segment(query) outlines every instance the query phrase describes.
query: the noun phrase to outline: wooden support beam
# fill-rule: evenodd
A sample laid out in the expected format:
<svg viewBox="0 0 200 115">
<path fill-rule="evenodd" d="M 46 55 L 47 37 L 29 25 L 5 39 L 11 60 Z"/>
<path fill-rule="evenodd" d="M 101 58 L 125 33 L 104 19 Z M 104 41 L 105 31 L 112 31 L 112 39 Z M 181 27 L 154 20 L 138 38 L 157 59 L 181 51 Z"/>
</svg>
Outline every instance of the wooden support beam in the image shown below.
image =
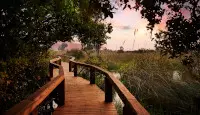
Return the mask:
<svg viewBox="0 0 200 115">
<path fill-rule="evenodd" d="M 126 103 L 123 108 L 123 115 L 128 115 L 129 114 L 133 115 L 137 115 L 136 112 L 133 111 L 133 109 L 131 109 Z"/>
<path fill-rule="evenodd" d="M 75 62 L 74 67 L 74 77 L 77 77 L 77 64 Z"/>
<path fill-rule="evenodd" d="M 50 80 L 53 76 L 53 68 L 54 68 L 52 64 L 50 62 L 49 64 L 49 74 Z"/>
<path fill-rule="evenodd" d="M 58 64 L 61 65 L 61 60 L 62 62 L 61 58 L 59 61 L 58 59 Z"/>
<path fill-rule="evenodd" d="M 95 69 L 92 67 L 90 67 L 90 84 L 95 84 Z"/>
<path fill-rule="evenodd" d="M 113 99 L 112 92 L 112 84 L 110 83 L 108 78 L 107 77 L 106 75 L 105 80 L 105 102 L 112 102 L 113 101 L 112 97 Z"/>
<path fill-rule="evenodd" d="M 73 71 L 72 70 L 72 63 L 73 62 L 69 61 L 69 72 Z"/>
<path fill-rule="evenodd" d="M 63 80 L 58 86 L 55 90 L 57 90 L 54 92 L 58 93 L 59 102 L 58 103 L 59 106 L 63 106 L 65 103 L 65 80 Z"/>
</svg>

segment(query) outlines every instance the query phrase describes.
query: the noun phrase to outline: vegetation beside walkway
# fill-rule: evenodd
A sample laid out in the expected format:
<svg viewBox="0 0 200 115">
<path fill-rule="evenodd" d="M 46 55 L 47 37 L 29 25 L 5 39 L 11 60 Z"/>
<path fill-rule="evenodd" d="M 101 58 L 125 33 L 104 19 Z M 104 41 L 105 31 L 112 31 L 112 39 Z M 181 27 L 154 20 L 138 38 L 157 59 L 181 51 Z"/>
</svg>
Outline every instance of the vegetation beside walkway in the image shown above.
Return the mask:
<svg viewBox="0 0 200 115">
<path fill-rule="evenodd" d="M 91 51 L 90 55 L 85 55 L 77 61 L 80 61 L 96 65 L 106 69 L 110 71 L 119 73 L 121 75 L 120 79 L 131 92 L 143 105 L 151 114 L 192 114 L 198 111 L 196 109 L 198 102 L 195 100 L 198 100 L 200 96 L 200 84 L 198 80 L 191 73 L 187 66 L 184 66 L 181 58 L 171 59 L 166 56 L 161 56 L 159 52 L 153 51 L 145 51 L 125 52 L 121 53 L 113 51 L 101 51 L 99 56 L 96 56 L 96 53 Z M 103 88 L 103 84 L 102 80 L 97 80 L 100 84 L 96 83 Z"/>
</svg>

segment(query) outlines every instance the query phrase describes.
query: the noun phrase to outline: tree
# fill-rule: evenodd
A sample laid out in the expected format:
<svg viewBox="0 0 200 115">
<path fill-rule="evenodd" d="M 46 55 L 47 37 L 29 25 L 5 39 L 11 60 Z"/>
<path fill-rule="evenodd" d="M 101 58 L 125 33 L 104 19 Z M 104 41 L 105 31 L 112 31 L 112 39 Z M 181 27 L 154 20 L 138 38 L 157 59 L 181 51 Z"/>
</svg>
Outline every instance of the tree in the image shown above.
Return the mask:
<svg viewBox="0 0 200 115">
<path fill-rule="evenodd" d="M 68 46 L 67 43 L 63 42 L 58 48 L 58 50 L 63 50 Z"/>
<path fill-rule="evenodd" d="M 26 49 L 27 46 L 31 46 L 31 49 L 37 49 L 36 55 L 39 52 L 46 52 L 55 42 L 60 41 L 70 41 L 74 36 L 78 36 L 82 42 L 83 36 L 94 35 L 89 33 L 94 33 L 95 29 L 100 29 L 96 27 L 107 26 L 99 21 L 109 16 L 113 17 L 111 12 L 112 8 L 109 1 L 87 0 L 78 1 L 76 0 L 63 0 L 59 1 L 55 0 L 51 0 L 43 2 L 39 0 L 20 0 L 16 2 L 12 0 L 9 0 L 5 2 L 1 2 L 1 12 L 0 10 L 1 17 L 0 28 L 1 32 L 0 47 L 2 53 L 0 55 L 0 61 L 2 58 L 5 62 L 10 57 L 22 55 L 24 52 L 19 53 L 20 50 Z M 83 37 L 88 41 L 92 38 Z M 85 45 L 88 42 L 84 42 Z"/>
<path fill-rule="evenodd" d="M 153 29 L 155 25 L 160 23 L 164 16 L 167 17 L 165 30 L 161 30 L 155 34 L 156 47 L 160 48 L 163 54 L 170 54 L 171 57 L 177 57 L 183 54 L 193 51 L 198 51 L 199 53 L 200 43 L 199 41 L 200 37 L 200 1 L 198 0 L 135 0 L 135 5 L 130 4 L 130 0 L 122 0 L 122 3 L 126 4 L 125 5 L 124 7 L 128 7 L 136 10 L 140 10 L 141 15 L 142 13 L 142 18 L 146 18 L 149 22 L 147 26 L 148 29 L 153 30 Z M 186 12 L 188 13 L 183 13 Z"/>
<path fill-rule="evenodd" d="M 81 41 L 90 41 L 91 38 L 95 38 L 97 36 L 93 32 L 97 32 L 100 27 L 104 27 L 101 30 L 103 31 L 102 36 L 104 36 L 102 40 L 106 39 L 104 30 L 107 25 L 102 23 L 98 20 L 102 20 L 109 16 L 112 17 L 112 12 L 111 14 L 112 7 L 109 1 L 100 0 L 102 1 L 96 0 L 7 0 L 0 2 L 0 52 L 0 101 L 1 99 L 0 108 L 0 114 L 4 111 L 20 101 L 26 97 L 40 87 L 46 82 L 47 71 L 48 65 L 48 50 L 52 45 L 58 41 L 69 41 L 76 37 Z M 88 37 L 82 37 L 84 36 L 88 36 L 88 33 L 93 33 Z"/>
<path fill-rule="evenodd" d="M 120 46 L 120 49 L 116 52 L 121 53 L 125 52 L 124 51 L 124 47 L 122 46 Z"/>
<path fill-rule="evenodd" d="M 80 36 L 80 40 L 83 45 L 84 49 L 88 50 L 88 49 L 92 50 L 90 49 L 95 49 L 98 55 L 99 53 L 99 51 L 102 45 L 106 43 L 106 40 L 110 38 L 110 37 L 107 36 L 106 33 L 110 33 L 112 32 L 112 28 L 111 24 L 109 24 L 107 25 L 102 23 L 96 22 L 90 22 L 92 23 L 88 23 L 90 24 L 85 26 L 89 28 L 84 28 L 84 30 L 80 29 L 80 32 L 87 32 L 87 34 L 83 34 Z M 96 23 L 97 23 L 99 24 L 97 25 Z"/>
</svg>

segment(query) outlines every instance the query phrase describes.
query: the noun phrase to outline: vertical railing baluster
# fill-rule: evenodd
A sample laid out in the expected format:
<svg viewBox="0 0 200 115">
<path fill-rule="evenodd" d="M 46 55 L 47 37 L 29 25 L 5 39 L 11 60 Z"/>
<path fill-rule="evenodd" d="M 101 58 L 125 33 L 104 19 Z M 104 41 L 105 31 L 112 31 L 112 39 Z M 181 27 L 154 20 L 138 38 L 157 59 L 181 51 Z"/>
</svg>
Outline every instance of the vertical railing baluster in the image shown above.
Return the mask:
<svg viewBox="0 0 200 115">
<path fill-rule="evenodd" d="M 133 115 L 137 115 L 136 112 L 134 112 L 125 102 L 123 109 L 123 115 L 128 115 L 129 114 Z"/>
<path fill-rule="evenodd" d="M 112 85 L 108 79 L 106 75 L 105 80 L 105 102 L 112 102 L 113 98 L 112 100 Z"/>
<path fill-rule="evenodd" d="M 53 76 L 53 66 L 50 62 L 49 64 L 49 74 L 50 80 Z"/>
<path fill-rule="evenodd" d="M 59 94 L 58 95 L 59 100 L 58 105 L 61 106 L 65 104 L 65 80 L 63 80 L 57 87 L 55 92 Z"/>
<path fill-rule="evenodd" d="M 62 62 L 61 57 L 58 62 L 59 64 L 60 66 L 61 64 L 61 60 Z"/>
<path fill-rule="evenodd" d="M 90 84 L 95 84 L 95 69 L 92 67 L 90 67 Z"/>
<path fill-rule="evenodd" d="M 70 73 L 72 71 L 72 67 L 71 69 L 72 65 L 72 63 L 73 62 L 69 61 L 69 71 Z"/>
<path fill-rule="evenodd" d="M 193 99 L 194 103 L 193 107 L 194 105 L 194 112 L 199 115 L 200 113 L 200 98 L 199 97 L 196 97 Z"/>
<path fill-rule="evenodd" d="M 77 65 L 78 64 L 74 63 L 74 77 L 77 77 Z"/>
</svg>

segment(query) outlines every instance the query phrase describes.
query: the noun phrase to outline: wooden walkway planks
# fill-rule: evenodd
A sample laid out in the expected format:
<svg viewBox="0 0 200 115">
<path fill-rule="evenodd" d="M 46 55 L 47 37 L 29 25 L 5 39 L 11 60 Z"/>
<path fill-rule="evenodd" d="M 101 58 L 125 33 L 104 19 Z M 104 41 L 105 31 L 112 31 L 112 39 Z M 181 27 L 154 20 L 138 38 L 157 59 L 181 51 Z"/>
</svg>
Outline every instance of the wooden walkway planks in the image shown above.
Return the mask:
<svg viewBox="0 0 200 115">
<path fill-rule="evenodd" d="M 64 66 L 65 76 L 65 100 L 65 105 L 55 110 L 54 115 L 116 115 L 117 113 L 116 109 L 113 103 L 105 103 L 105 95 L 103 91 L 94 84 L 95 85 L 90 85 L 89 81 L 86 80 L 80 77 L 73 77 L 73 73 L 72 72 L 68 72 L 68 63 L 62 63 L 63 68 Z"/>
</svg>

